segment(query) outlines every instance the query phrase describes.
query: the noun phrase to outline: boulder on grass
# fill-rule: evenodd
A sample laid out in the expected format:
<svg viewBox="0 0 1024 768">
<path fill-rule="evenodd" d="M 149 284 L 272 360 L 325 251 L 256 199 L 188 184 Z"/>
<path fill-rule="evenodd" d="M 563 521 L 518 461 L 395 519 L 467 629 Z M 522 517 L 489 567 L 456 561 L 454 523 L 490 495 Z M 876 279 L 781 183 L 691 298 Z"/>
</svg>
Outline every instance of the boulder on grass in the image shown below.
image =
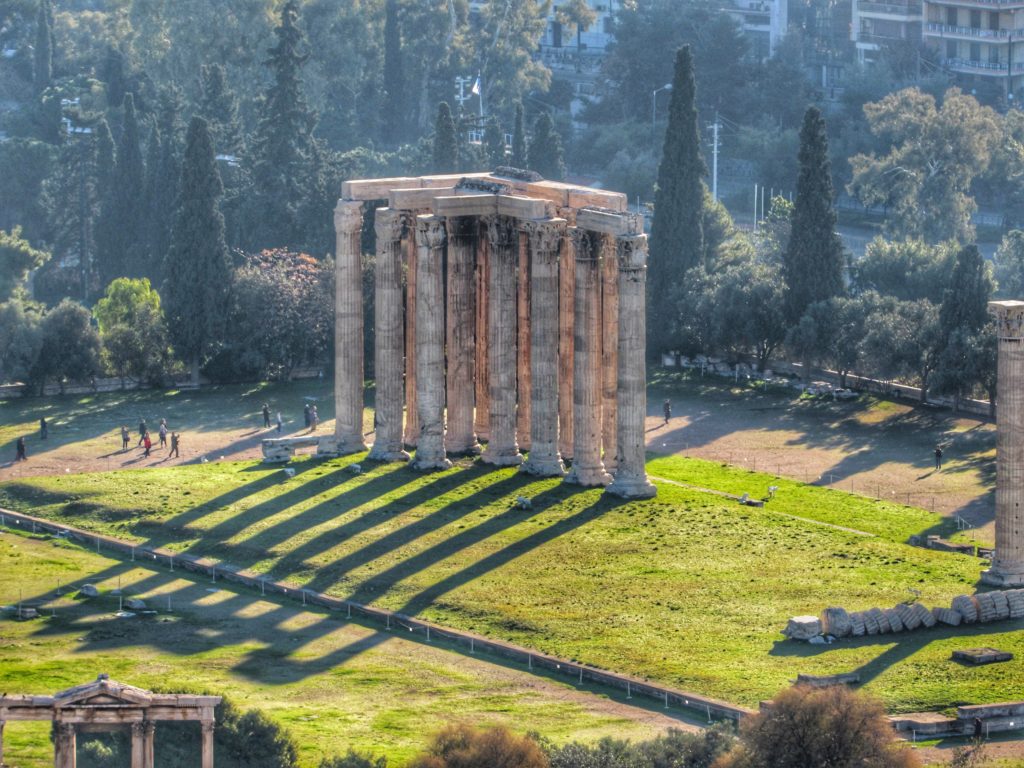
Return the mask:
<svg viewBox="0 0 1024 768">
<path fill-rule="evenodd" d="M 821 622 L 818 617 L 812 616 L 798 616 L 790 619 L 782 632 L 788 639 L 806 641 L 822 634 L 822 629 Z"/>
<path fill-rule="evenodd" d="M 100 593 L 98 588 L 92 584 L 84 584 L 79 590 L 79 594 L 85 597 L 98 597 Z"/>
<path fill-rule="evenodd" d="M 128 609 L 134 611 L 146 610 L 146 605 L 143 600 L 136 598 L 129 598 L 124 601 L 124 606 Z"/>
<path fill-rule="evenodd" d="M 841 607 L 827 607 L 822 615 L 822 624 L 823 632 L 838 637 L 846 637 L 852 635 L 852 624 L 849 615 L 846 610 Z"/>
</svg>

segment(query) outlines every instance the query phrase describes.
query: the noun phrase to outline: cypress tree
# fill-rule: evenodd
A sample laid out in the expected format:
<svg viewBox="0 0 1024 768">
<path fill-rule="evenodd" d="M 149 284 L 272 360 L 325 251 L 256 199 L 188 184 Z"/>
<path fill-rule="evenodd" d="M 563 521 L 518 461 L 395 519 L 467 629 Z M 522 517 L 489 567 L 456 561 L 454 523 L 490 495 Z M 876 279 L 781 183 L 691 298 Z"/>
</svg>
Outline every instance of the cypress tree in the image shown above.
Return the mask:
<svg viewBox="0 0 1024 768">
<path fill-rule="evenodd" d="M 976 334 L 988 321 L 988 302 L 994 289 L 990 267 L 974 244 L 963 247 L 957 254 L 955 263 L 940 308 L 939 321 L 943 338 L 948 339 L 957 328 L 968 334 Z"/>
<path fill-rule="evenodd" d="M 485 158 L 488 165 L 491 170 L 507 164 L 505 140 L 503 133 L 495 118 L 491 115 L 487 120 L 483 140 Z"/>
<path fill-rule="evenodd" d="M 439 173 L 455 173 L 458 169 L 458 143 L 455 123 L 448 102 L 440 102 L 435 127 L 433 154 L 434 172 Z"/>
<path fill-rule="evenodd" d="M 216 152 L 220 154 L 236 155 L 241 149 L 241 130 L 239 121 L 237 100 L 228 85 L 224 66 L 218 63 L 202 66 L 200 72 L 200 92 L 196 112 L 207 120 Z"/>
<path fill-rule="evenodd" d="M 563 158 L 563 152 L 560 138 L 555 130 L 553 122 L 549 114 L 545 111 L 538 118 L 535 124 L 533 136 L 529 146 L 528 154 L 530 169 L 535 171 L 547 179 L 560 180 L 564 177 L 565 168 Z"/>
<path fill-rule="evenodd" d="M 404 95 L 404 77 L 397 0 L 387 0 L 386 7 L 384 31 L 384 58 L 383 81 L 384 92 L 383 119 L 383 135 L 385 143 L 390 146 L 399 145 L 403 137 L 403 129 L 409 117 L 405 114 Z"/>
<path fill-rule="evenodd" d="M 154 124 L 151 130 L 147 156 L 146 179 L 146 200 L 148 223 L 146 228 L 149 272 L 161 276 L 169 246 L 181 173 L 177 150 L 168 138 L 164 138 L 158 126 Z"/>
<path fill-rule="evenodd" d="M 308 194 L 311 180 L 320 170 L 314 167 L 316 156 L 312 134 L 316 120 L 302 93 L 301 70 L 310 56 L 301 51 L 305 36 L 297 25 L 298 7 L 296 0 L 288 0 L 282 7 L 279 24 L 274 30 L 277 41 L 265 63 L 273 72 L 273 83 L 264 95 L 252 149 L 252 187 L 247 230 L 251 249 L 304 244 L 303 211 L 309 207 Z"/>
<path fill-rule="evenodd" d="M 105 57 L 100 66 L 99 77 L 106 85 L 108 104 L 115 106 L 122 103 L 126 94 L 126 83 L 124 55 L 113 46 L 109 46 Z"/>
<path fill-rule="evenodd" d="M 516 105 L 514 123 L 511 153 L 511 165 L 516 168 L 521 169 L 526 169 L 528 165 L 527 149 L 523 108 L 521 103 Z"/>
<path fill-rule="evenodd" d="M 102 287 L 117 277 L 152 277 L 154 269 L 147 264 L 144 229 L 147 219 L 144 167 L 137 120 L 132 93 L 124 96 L 124 123 L 108 190 L 96 228 L 97 258 Z"/>
<path fill-rule="evenodd" d="M 166 280 L 162 294 L 170 333 L 177 354 L 189 364 L 193 384 L 198 384 L 199 365 L 222 334 L 226 322 L 231 270 L 225 238 L 225 225 L 219 206 L 223 188 L 216 164 L 213 146 L 206 121 L 200 117 L 194 117 L 189 127 L 182 167 L 179 201 L 165 267 Z"/>
<path fill-rule="evenodd" d="M 844 255 L 841 242 L 835 231 L 836 217 L 833 208 L 833 190 L 825 122 L 817 107 L 811 107 L 806 111 L 800 135 L 799 167 L 790 238 L 783 256 L 783 276 L 786 283 L 786 301 L 787 319 L 792 324 L 798 323 L 808 305 L 844 294 Z"/>
<path fill-rule="evenodd" d="M 52 79 L 52 24 L 47 0 L 40 0 L 38 8 L 36 30 L 34 53 L 33 86 L 36 93 L 40 94 L 49 86 Z"/>
<path fill-rule="evenodd" d="M 670 304 L 674 287 L 678 285 L 687 271 L 702 264 L 704 247 L 703 219 L 704 203 L 704 186 L 702 178 L 707 172 L 701 152 L 696 105 L 696 90 L 692 57 L 690 46 L 684 46 L 677 52 L 668 120 L 662 159 L 659 166 L 650 244 L 648 317 L 669 318 L 675 315 Z M 669 341 L 667 333 L 668 322 L 649 323 L 649 349 L 654 352 L 664 349 Z"/>
<path fill-rule="evenodd" d="M 115 145 L 108 123 L 105 118 L 101 118 L 94 128 L 94 135 L 96 159 L 96 175 L 99 200 L 105 200 L 110 191 L 110 184 L 112 179 L 115 162 Z"/>
</svg>

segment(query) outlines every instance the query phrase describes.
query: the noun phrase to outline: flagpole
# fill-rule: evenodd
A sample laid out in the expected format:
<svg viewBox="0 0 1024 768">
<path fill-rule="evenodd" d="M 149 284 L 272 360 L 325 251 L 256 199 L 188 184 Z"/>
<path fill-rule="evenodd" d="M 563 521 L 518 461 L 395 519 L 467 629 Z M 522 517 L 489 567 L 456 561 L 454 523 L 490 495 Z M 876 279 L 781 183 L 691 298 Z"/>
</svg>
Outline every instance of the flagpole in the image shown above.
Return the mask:
<svg viewBox="0 0 1024 768">
<path fill-rule="evenodd" d="M 478 74 L 476 86 L 478 92 L 479 106 L 479 116 L 482 122 L 484 115 L 483 93 L 482 80 L 482 75 L 478 70 Z"/>
</svg>

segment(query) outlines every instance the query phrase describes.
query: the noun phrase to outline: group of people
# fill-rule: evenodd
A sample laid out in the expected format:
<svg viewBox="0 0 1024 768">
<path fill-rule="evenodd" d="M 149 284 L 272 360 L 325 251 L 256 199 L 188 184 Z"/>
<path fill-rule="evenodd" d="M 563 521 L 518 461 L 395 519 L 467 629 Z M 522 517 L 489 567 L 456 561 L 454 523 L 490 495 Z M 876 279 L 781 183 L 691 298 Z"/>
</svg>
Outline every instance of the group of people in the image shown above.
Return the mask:
<svg viewBox="0 0 1024 768">
<path fill-rule="evenodd" d="M 161 419 L 158 429 L 159 446 L 162 449 L 167 447 L 169 438 L 170 448 L 167 458 L 180 457 L 180 433 L 168 431 L 166 419 Z M 144 457 L 150 457 L 153 446 L 153 440 L 144 418 L 139 421 L 138 430 L 139 438 L 136 447 L 144 447 Z M 127 425 L 121 426 L 122 451 L 129 451 L 131 436 Z"/>
<path fill-rule="evenodd" d="M 263 403 L 262 408 L 263 424 L 266 429 L 271 428 L 271 413 L 269 405 L 267 403 Z M 279 434 L 282 431 L 283 421 L 280 411 L 276 412 L 276 430 Z"/>
<path fill-rule="evenodd" d="M 312 404 L 306 403 L 304 407 L 304 419 L 306 428 L 310 431 L 315 431 L 319 423 L 319 417 L 316 405 Z"/>
</svg>

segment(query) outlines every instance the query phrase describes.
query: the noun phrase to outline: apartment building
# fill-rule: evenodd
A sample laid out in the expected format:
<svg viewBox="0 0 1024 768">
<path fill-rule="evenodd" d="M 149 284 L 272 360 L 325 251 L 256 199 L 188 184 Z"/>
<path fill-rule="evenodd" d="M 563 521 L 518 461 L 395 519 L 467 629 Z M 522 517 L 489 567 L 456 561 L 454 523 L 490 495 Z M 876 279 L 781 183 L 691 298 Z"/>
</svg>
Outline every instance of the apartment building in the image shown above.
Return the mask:
<svg viewBox="0 0 1024 768">
<path fill-rule="evenodd" d="M 750 43 L 750 54 L 756 61 L 764 61 L 772 56 L 788 29 L 788 0 L 734 0 L 721 9 L 739 22 Z"/>
<path fill-rule="evenodd" d="M 922 38 L 923 6 L 922 0 L 852 0 L 852 9 L 851 40 L 854 41 L 858 63 L 869 65 L 877 60 L 879 53 L 884 46 L 904 44 L 918 45 Z"/>
</svg>

